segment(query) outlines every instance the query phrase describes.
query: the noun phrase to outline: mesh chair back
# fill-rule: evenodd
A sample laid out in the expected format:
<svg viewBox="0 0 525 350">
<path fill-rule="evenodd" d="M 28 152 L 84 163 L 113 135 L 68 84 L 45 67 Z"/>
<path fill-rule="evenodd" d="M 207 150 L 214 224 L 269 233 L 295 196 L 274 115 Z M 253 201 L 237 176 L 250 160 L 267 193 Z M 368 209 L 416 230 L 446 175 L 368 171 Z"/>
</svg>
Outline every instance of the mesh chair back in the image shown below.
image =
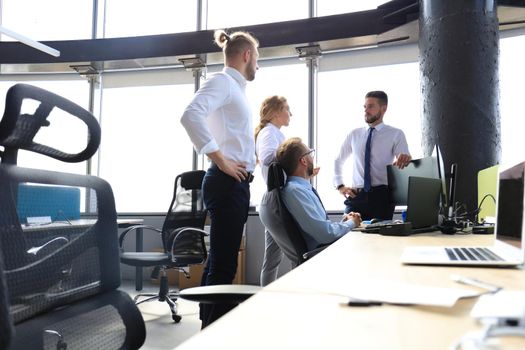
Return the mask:
<svg viewBox="0 0 525 350">
<path fill-rule="evenodd" d="M 276 243 L 291 262 L 294 267 L 305 261 L 303 255 L 308 252 L 305 240 L 301 230 L 298 224 L 286 208 L 281 197 L 281 191 L 285 183 L 285 174 L 279 163 L 275 162 L 269 166 L 268 177 L 267 191 L 263 196 L 259 209 L 261 222 L 268 229 Z"/>
<path fill-rule="evenodd" d="M 4 256 L 5 276 L 9 293 L 11 316 L 12 314 L 15 324 L 60 305 L 64 305 L 104 291 L 117 288 L 120 283 L 116 214 L 114 201 L 110 187 L 105 181 L 94 177 L 37 170 L 2 164 L 0 168 L 0 183 L 20 184 L 29 182 L 33 184 L 77 187 L 85 194 L 90 194 L 96 198 L 96 207 L 92 209 L 93 218 L 70 224 L 67 217 L 63 221 L 39 225 L 21 225 L 12 201 L 0 206 L 0 219 L 1 249 Z M 13 194 L 8 192 L 17 186 L 0 186 L 0 199 L 13 198 Z M 11 245 L 10 241 L 18 241 Z"/>
<path fill-rule="evenodd" d="M 95 118 L 81 107 L 53 93 L 26 84 L 17 84 L 8 91 L 4 116 L 0 123 L 0 144 L 3 148 L 0 174 L 0 267 L 3 271 L 0 286 L 0 338 L 14 329 L 9 349 L 73 348 L 78 349 L 109 348 L 121 349 L 138 348 L 144 343 L 145 327 L 141 314 L 129 296 L 117 289 L 120 284 L 120 269 L 116 210 L 112 190 L 108 183 L 98 177 L 32 169 L 16 166 L 18 149 L 23 149 L 43 154 L 62 161 L 77 162 L 88 160 L 96 151 L 100 141 L 100 128 Z M 72 221 L 79 217 L 68 217 L 69 208 L 57 209 L 65 205 L 62 198 L 49 196 L 42 204 L 57 212 L 49 213 L 55 222 L 27 225 L 25 217 L 32 214 L 21 213 L 19 202 L 20 187 L 27 185 L 41 187 L 55 187 L 81 194 L 82 211 L 89 214 L 89 218 Z M 88 129 L 88 141 L 84 150 L 73 155 L 32 141 L 42 126 L 49 126 L 48 115 L 56 107 L 83 121 Z M 22 104 L 25 99 L 35 100 L 40 103 L 34 114 L 20 114 Z M 6 342 L 2 338 L 0 345 L 1 350 Z M 4 312 L 8 309 L 7 321 Z M 11 322 L 6 328 L 4 322 Z"/>
<path fill-rule="evenodd" d="M 175 180 L 173 196 L 162 228 L 163 234 L 163 239 L 166 251 L 169 250 L 175 237 L 174 233 L 179 229 L 185 227 L 192 227 L 202 229 L 204 228 L 207 212 L 204 205 L 202 194 L 202 182 L 206 171 L 196 170 L 183 173 L 177 176 Z"/>
<path fill-rule="evenodd" d="M 10 313 L 9 312 L 9 304 L 7 292 L 7 288 L 4 277 L 3 258 L 1 248 L 0 251 L 0 336 L 0 349 L 7 349 L 11 341 L 14 332 L 14 328 Z"/>
</svg>

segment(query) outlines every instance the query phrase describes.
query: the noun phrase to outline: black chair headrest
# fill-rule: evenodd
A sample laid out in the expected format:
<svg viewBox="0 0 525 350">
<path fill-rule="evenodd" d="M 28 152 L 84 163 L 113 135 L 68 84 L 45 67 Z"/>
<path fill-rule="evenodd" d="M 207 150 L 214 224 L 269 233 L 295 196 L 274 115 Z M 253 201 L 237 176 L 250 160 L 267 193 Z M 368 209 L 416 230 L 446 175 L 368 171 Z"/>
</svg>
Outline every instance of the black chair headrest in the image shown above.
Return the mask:
<svg viewBox="0 0 525 350">
<path fill-rule="evenodd" d="M 11 150 L 15 151 L 21 149 L 31 151 L 45 155 L 61 161 L 73 163 L 87 160 L 97 151 L 101 137 L 101 131 L 98 122 L 91 113 L 74 103 L 58 95 L 37 87 L 25 84 L 17 84 L 8 89 L 4 114 L 0 124 L 0 145 L 4 147 L 6 151 Z M 56 107 L 81 120 L 87 127 L 87 144 L 84 150 L 75 154 L 67 153 L 48 146 L 37 143 L 33 141 L 40 128 L 44 126 L 51 126 L 47 119 L 54 107 Z M 33 114 L 21 114 L 21 110 L 24 99 L 30 99 L 41 103 Z"/>
<path fill-rule="evenodd" d="M 269 167 L 268 172 L 267 191 L 271 191 L 276 188 L 282 188 L 285 184 L 286 180 L 286 176 L 279 162 L 272 162 Z"/>
<path fill-rule="evenodd" d="M 206 172 L 202 170 L 197 170 L 193 171 L 185 172 L 179 175 L 181 178 L 181 187 L 182 187 L 188 190 L 197 189 L 201 189 L 204 176 L 205 176 Z"/>
</svg>

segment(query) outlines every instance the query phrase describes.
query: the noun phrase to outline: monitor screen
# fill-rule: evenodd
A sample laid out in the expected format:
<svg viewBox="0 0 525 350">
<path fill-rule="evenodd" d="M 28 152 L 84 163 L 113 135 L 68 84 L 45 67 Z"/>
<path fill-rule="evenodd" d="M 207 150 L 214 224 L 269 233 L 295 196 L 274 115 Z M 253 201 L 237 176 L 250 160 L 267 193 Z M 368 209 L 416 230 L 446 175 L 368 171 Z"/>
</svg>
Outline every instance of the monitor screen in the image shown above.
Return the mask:
<svg viewBox="0 0 525 350">
<path fill-rule="evenodd" d="M 525 161 L 499 173 L 496 224 L 495 230 L 496 232 L 496 239 L 501 240 L 519 248 L 522 243 L 522 239 L 524 204 L 524 191 Z"/>
<path fill-rule="evenodd" d="M 444 208 L 449 207 L 450 203 L 449 202 L 449 198 L 447 190 L 447 176 L 446 176 L 444 160 L 442 152 L 439 145 L 435 145 L 434 153 L 436 157 L 439 176 L 439 178 L 441 181 L 441 194 L 440 198 L 441 202 L 441 207 Z"/>
<path fill-rule="evenodd" d="M 387 165 L 388 184 L 391 203 L 398 206 L 406 206 L 408 201 L 408 192 L 409 176 L 440 179 L 436 157 L 423 157 L 425 158 L 416 159 L 411 161 L 408 166 L 403 169 L 399 169 L 392 165 Z"/>
</svg>

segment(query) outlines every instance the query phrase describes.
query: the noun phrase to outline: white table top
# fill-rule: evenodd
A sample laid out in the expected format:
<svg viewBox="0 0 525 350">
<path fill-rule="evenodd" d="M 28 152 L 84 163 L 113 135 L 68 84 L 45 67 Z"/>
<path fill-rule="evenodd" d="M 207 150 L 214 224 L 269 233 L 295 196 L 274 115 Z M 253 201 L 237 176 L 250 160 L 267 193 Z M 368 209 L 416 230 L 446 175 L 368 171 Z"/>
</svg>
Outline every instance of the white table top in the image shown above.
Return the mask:
<svg viewBox="0 0 525 350">
<path fill-rule="evenodd" d="M 348 297 L 331 293 L 331 291 L 340 291 L 342 286 L 377 281 L 395 281 L 426 286 L 480 290 L 476 288 L 457 284 L 450 277 L 452 273 L 475 278 L 511 289 L 525 290 L 525 271 L 514 268 L 484 268 L 413 266 L 402 265 L 399 261 L 403 248 L 408 245 L 490 245 L 493 237 L 476 235 L 462 236 L 458 235 L 424 234 L 405 237 L 391 237 L 354 232 L 347 235 L 313 258 L 271 284 L 226 315 L 181 345 L 178 349 L 347 349 L 448 349 L 467 332 L 481 328 L 470 316 L 470 311 L 477 298 L 459 300 L 452 308 L 429 306 L 402 306 L 388 305 L 365 307 L 347 307 Z M 504 338 L 505 349 L 525 349 L 525 338 Z M 503 340 L 499 338 L 494 340 L 496 344 Z"/>
</svg>

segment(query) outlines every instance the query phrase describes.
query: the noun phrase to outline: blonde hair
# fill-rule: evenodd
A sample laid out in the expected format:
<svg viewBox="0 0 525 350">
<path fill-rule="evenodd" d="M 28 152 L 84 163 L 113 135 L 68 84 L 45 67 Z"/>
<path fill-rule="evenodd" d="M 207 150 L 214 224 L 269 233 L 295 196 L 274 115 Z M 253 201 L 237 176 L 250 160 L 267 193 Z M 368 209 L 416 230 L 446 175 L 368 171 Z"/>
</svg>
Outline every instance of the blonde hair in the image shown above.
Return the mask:
<svg viewBox="0 0 525 350">
<path fill-rule="evenodd" d="M 267 97 L 262 103 L 260 109 L 260 121 L 255 130 L 255 141 L 259 133 L 274 117 L 274 113 L 283 110 L 284 106 L 287 101 L 285 97 L 281 96 L 273 95 L 275 96 Z"/>
<path fill-rule="evenodd" d="M 246 32 L 240 31 L 228 34 L 223 30 L 215 30 L 214 35 L 215 43 L 222 49 L 225 57 L 230 58 L 233 56 L 240 54 L 245 50 L 251 48 L 258 48 L 259 44 L 258 40 L 252 35 Z"/>
</svg>

